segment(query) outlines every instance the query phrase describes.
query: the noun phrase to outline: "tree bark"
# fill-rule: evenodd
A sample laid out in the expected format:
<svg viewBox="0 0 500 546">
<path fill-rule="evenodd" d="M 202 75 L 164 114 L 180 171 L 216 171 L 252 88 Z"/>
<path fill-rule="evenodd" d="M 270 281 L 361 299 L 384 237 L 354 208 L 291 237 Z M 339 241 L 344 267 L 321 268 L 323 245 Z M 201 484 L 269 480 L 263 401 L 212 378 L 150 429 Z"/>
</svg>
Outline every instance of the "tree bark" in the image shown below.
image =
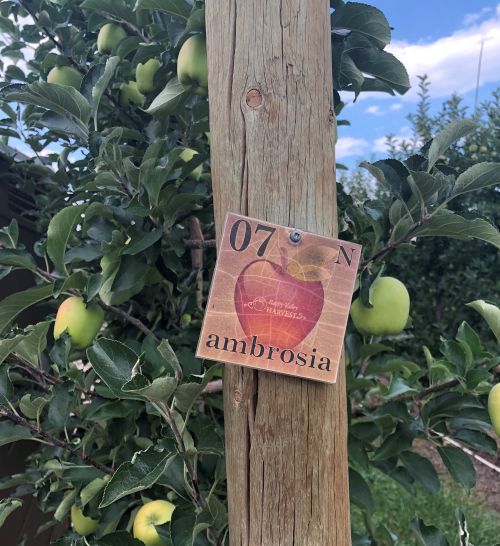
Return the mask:
<svg viewBox="0 0 500 546">
<path fill-rule="evenodd" d="M 334 126 L 329 3 L 325 0 L 207 0 L 206 7 L 213 190 L 217 236 L 219 241 L 226 211 L 231 211 L 329 236 L 337 236 L 334 143 Z M 224 379 L 224 395 L 229 511 L 230 546 L 350 546 L 345 375 L 342 364 L 337 385 L 329 385 L 226 365 Z"/>
</svg>

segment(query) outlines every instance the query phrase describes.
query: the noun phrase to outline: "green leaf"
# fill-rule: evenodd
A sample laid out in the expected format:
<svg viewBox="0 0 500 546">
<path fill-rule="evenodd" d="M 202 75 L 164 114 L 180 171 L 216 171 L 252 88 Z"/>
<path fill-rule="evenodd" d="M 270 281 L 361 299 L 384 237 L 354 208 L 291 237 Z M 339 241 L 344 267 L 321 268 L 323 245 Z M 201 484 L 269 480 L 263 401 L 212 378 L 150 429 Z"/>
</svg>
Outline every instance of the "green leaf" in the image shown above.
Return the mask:
<svg viewBox="0 0 500 546">
<path fill-rule="evenodd" d="M 134 4 L 133 0 L 85 0 L 80 4 L 80 8 L 94 11 L 117 21 L 123 21 L 135 25 L 136 23 L 136 19 L 134 11 Z"/>
<path fill-rule="evenodd" d="M 87 205 L 75 205 L 61 209 L 51 220 L 47 229 L 47 253 L 51 259 L 57 271 L 67 273 L 66 265 L 64 260 L 67 246 L 69 240 L 74 233 L 75 226 L 83 219 L 81 217 Z"/>
<path fill-rule="evenodd" d="M 137 398 L 134 396 L 128 395 L 122 391 L 122 387 L 125 383 L 129 382 L 132 376 L 132 370 L 138 359 L 136 353 L 122 343 L 114 340 L 104 338 L 100 338 L 94 345 L 87 350 L 87 356 L 94 370 L 117 398 Z"/>
<path fill-rule="evenodd" d="M 403 379 L 398 377 L 394 377 L 391 383 L 388 394 L 387 393 L 387 398 L 393 398 L 409 392 L 418 392 L 418 389 L 412 387 Z"/>
<path fill-rule="evenodd" d="M 69 389 L 69 383 L 54 385 L 53 392 L 53 397 L 49 405 L 48 416 L 48 420 L 51 425 L 58 428 L 63 428 L 67 423 L 70 414 L 73 401 L 73 396 Z"/>
<path fill-rule="evenodd" d="M 127 301 L 135 295 L 141 292 L 144 287 L 149 266 L 144 260 L 137 256 L 126 255 L 116 261 L 102 273 L 104 278 L 99 293 L 100 297 L 107 305 L 118 305 Z"/>
<path fill-rule="evenodd" d="M 495 439 L 488 435 L 487 433 L 473 430 L 461 429 L 456 431 L 452 434 L 452 438 L 475 449 L 484 453 L 488 453 L 495 456 L 497 451 L 497 445 Z"/>
<path fill-rule="evenodd" d="M 21 440 L 25 440 L 32 439 L 32 435 L 28 429 L 22 426 L 9 422 L 10 421 L 0 420 L 0 446 L 1 446 Z"/>
<path fill-rule="evenodd" d="M 142 252 L 153 245 L 161 238 L 163 234 L 163 230 L 160 228 L 158 228 L 148 232 L 144 231 L 139 232 L 134 236 L 131 239 L 127 244 L 124 251 L 123 250 L 123 255 L 134 255 Z"/>
<path fill-rule="evenodd" d="M 450 198 L 472 191 L 500 184 L 500 163 L 489 163 L 485 162 L 474 165 L 461 174 L 458 177 L 453 188 Z"/>
<path fill-rule="evenodd" d="M 21 411 L 28 419 L 37 420 L 39 419 L 42 412 L 47 403 L 47 399 L 41 396 L 33 398 L 30 393 L 25 393 L 27 394 L 23 395 L 19 402 L 19 408 Z"/>
<path fill-rule="evenodd" d="M 182 368 L 176 355 L 170 344 L 167 339 L 162 339 L 157 349 L 161 355 L 166 361 L 174 371 L 175 375 L 180 378 L 182 378 L 183 372 Z"/>
<path fill-rule="evenodd" d="M 24 250 L 14 249 L 6 249 L 0 248 L 0 265 L 5 266 L 11 266 L 13 267 L 27 269 L 35 273 L 37 266 L 32 256 L 28 252 Z"/>
<path fill-rule="evenodd" d="M 386 437 L 381 446 L 376 451 L 373 457 L 373 461 L 388 459 L 410 448 L 413 440 L 413 437 L 407 428 L 406 428 L 400 424 L 398 424 L 394 432 Z"/>
<path fill-rule="evenodd" d="M 147 489 L 154 485 L 165 470 L 172 454 L 168 452 L 160 452 L 154 451 L 150 448 L 149 450 L 136 453 L 130 462 L 123 462 L 113 475 L 105 488 L 103 496 L 99 507 L 104 508 L 115 502 L 119 499 L 133 493 Z"/>
<path fill-rule="evenodd" d="M 334 32 L 338 29 L 345 29 L 360 33 L 374 41 L 378 47 L 382 49 L 391 42 L 391 32 L 389 24 L 384 14 L 378 9 L 369 5 L 358 3 L 350 2 L 335 10 L 332 16 L 332 24 Z"/>
<path fill-rule="evenodd" d="M 189 95 L 177 78 L 174 78 L 168 82 L 166 86 L 155 98 L 146 110 L 146 112 L 152 115 L 160 113 L 164 115 L 165 114 L 171 113 L 177 109 Z"/>
<path fill-rule="evenodd" d="M 86 99 L 77 90 L 70 86 L 55 84 L 50 84 L 43 81 L 39 81 L 26 85 L 15 84 L 7 86 L 0 90 L 0 98 L 9 101 L 16 101 L 41 107 L 51 111 L 60 116 L 71 119 L 77 129 L 76 137 L 86 142 L 88 138 L 88 122 L 90 118 L 90 106 Z"/>
<path fill-rule="evenodd" d="M 400 459 L 410 475 L 416 480 L 420 482 L 429 493 L 434 494 L 439 490 L 440 486 L 438 475 L 432 463 L 427 458 L 410 451 L 406 451 L 400 454 Z"/>
<path fill-rule="evenodd" d="M 144 543 L 141 541 L 132 537 L 130 533 L 126 531 L 118 531 L 106 535 L 99 539 L 99 546 L 144 546 Z"/>
<path fill-rule="evenodd" d="M 441 210 L 413 232 L 414 236 L 444 236 L 464 240 L 479 239 L 487 242 L 500 249 L 500 233 L 492 224 L 481 218 L 475 218 L 469 219 L 463 217 L 448 210 Z"/>
<path fill-rule="evenodd" d="M 204 388 L 213 377 L 220 372 L 221 366 L 219 365 L 214 365 L 205 373 L 201 382 L 202 383 L 184 383 L 179 386 L 175 394 L 175 406 L 181 411 L 188 412 L 193 404 Z"/>
<path fill-rule="evenodd" d="M 440 455 L 450 474 L 454 480 L 462 485 L 467 489 L 471 489 L 476 484 L 476 471 L 468 455 L 460 449 L 455 447 L 446 446 L 437 448 Z"/>
<path fill-rule="evenodd" d="M 0 230 L 0 242 L 4 248 L 9 249 L 15 249 L 17 245 L 18 241 L 19 233 L 19 229 L 18 224 L 16 219 L 12 219 L 8 226 L 3 226 Z M 14 121 L 17 120 L 15 116 Z"/>
<path fill-rule="evenodd" d="M 63 497 L 62 501 L 61 501 L 53 515 L 54 519 L 59 522 L 63 521 L 63 520 L 68 513 L 76 498 L 77 491 L 73 489 L 66 491 Z"/>
<path fill-rule="evenodd" d="M 447 540 L 440 530 L 433 526 L 428 526 L 424 524 L 423 520 L 417 517 L 411 523 L 411 527 L 414 531 L 416 535 L 419 539 L 422 546 L 450 546 Z"/>
<path fill-rule="evenodd" d="M 190 5 L 184 0 L 137 0 L 135 10 L 143 9 L 160 11 L 167 14 L 187 20 L 191 11 Z"/>
<path fill-rule="evenodd" d="M 405 94 L 411 87 L 408 74 L 403 64 L 392 54 L 382 50 L 371 47 L 357 48 L 352 50 L 351 55 L 358 69 L 364 74 L 370 75 L 378 79 L 400 94 Z"/>
<path fill-rule="evenodd" d="M 29 362 L 39 368 L 41 353 L 47 348 L 47 337 L 48 331 L 52 323 L 52 320 L 47 321 L 41 322 L 35 325 L 26 327 L 24 331 L 25 335 L 20 341 L 16 348 L 16 352 L 25 358 Z"/>
<path fill-rule="evenodd" d="M 0 402 L 8 406 L 14 395 L 14 389 L 10 379 L 9 372 L 9 368 L 6 366 L 2 366 L 0 369 Z"/>
<path fill-rule="evenodd" d="M 500 309 L 496 306 L 492 304 L 488 303 L 483 300 L 476 300 L 465 305 L 469 306 L 476 311 L 485 319 L 498 341 L 500 342 Z"/>
<path fill-rule="evenodd" d="M 466 119 L 460 119 L 452 122 L 436 135 L 432 141 L 428 154 L 428 171 L 430 172 L 432 168 L 439 158 L 453 144 L 460 139 L 466 136 L 474 131 L 478 128 L 478 124 L 474 121 Z"/>
<path fill-rule="evenodd" d="M 23 501 L 20 499 L 9 497 L 0 500 L 0 528 L 1 528 L 10 514 L 23 505 Z"/>
<path fill-rule="evenodd" d="M 100 76 L 92 90 L 92 97 L 91 116 L 94 120 L 94 127 L 97 132 L 97 114 L 100 102 L 121 60 L 119 56 L 114 56 L 107 59 L 103 74 Z"/>
<path fill-rule="evenodd" d="M 80 492 L 80 498 L 82 507 L 84 507 L 93 499 L 102 492 L 110 478 L 110 476 L 105 476 L 101 478 L 95 478 L 83 488 Z"/>
<path fill-rule="evenodd" d="M 52 296 L 53 289 L 53 285 L 46 285 L 11 294 L 0 302 L 0 334 L 12 323 L 19 313 L 31 306 L 39 302 Z"/>
<path fill-rule="evenodd" d="M 349 467 L 349 490 L 350 500 L 356 505 L 363 510 L 365 510 L 369 513 L 373 512 L 374 505 L 373 498 L 369 485 L 359 473 L 353 469 Z"/>
<path fill-rule="evenodd" d="M 161 377 L 155 378 L 152 383 L 145 377 L 139 374 L 130 381 L 123 385 L 122 391 L 127 394 L 132 394 L 142 398 L 144 398 L 153 403 L 167 403 L 177 388 L 177 380 L 173 377 Z"/>
</svg>

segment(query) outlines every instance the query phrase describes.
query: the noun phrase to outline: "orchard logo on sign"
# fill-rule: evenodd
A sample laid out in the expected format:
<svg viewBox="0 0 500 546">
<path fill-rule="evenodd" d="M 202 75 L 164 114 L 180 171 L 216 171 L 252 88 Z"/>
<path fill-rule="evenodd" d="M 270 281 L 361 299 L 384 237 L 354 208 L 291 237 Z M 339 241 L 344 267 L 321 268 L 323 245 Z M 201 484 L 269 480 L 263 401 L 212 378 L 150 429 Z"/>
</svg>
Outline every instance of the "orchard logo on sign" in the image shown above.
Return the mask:
<svg viewBox="0 0 500 546">
<path fill-rule="evenodd" d="M 220 249 L 197 351 L 199 357 L 332 383 L 336 380 L 351 299 L 360 256 L 361 246 L 230 213 L 226 218 Z"/>
</svg>

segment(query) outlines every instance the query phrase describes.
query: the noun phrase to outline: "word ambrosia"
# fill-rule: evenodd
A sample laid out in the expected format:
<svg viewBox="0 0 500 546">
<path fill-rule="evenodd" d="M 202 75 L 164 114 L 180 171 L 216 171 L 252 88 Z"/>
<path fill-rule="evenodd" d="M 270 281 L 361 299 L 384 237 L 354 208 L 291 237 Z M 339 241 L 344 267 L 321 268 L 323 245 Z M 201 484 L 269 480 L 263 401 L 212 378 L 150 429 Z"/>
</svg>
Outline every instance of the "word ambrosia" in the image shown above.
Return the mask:
<svg viewBox="0 0 500 546">
<path fill-rule="evenodd" d="M 257 336 L 253 336 L 251 340 L 245 339 L 238 340 L 233 338 L 223 337 L 216 334 L 208 334 L 205 344 L 207 348 L 241 354 L 274 361 L 279 360 L 286 365 L 290 364 L 305 367 L 316 368 L 323 371 L 330 371 L 330 358 L 317 354 L 317 349 L 313 348 L 310 354 L 302 352 L 295 352 L 290 349 L 282 349 L 269 345 L 265 345 L 258 342 Z"/>
</svg>

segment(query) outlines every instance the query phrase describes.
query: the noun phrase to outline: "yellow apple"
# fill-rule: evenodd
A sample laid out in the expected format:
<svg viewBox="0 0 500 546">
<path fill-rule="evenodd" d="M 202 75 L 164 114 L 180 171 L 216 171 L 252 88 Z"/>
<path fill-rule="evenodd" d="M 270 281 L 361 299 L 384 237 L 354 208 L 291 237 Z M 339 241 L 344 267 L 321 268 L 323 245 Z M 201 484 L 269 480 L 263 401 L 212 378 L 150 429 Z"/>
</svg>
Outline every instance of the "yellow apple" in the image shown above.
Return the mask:
<svg viewBox="0 0 500 546">
<path fill-rule="evenodd" d="M 66 330 L 71 339 L 71 343 L 73 347 L 82 349 L 90 345 L 103 324 L 104 318 L 104 311 L 96 304 L 91 304 L 86 306 L 82 297 L 73 296 L 66 299 L 59 307 L 56 317 L 54 328 L 54 337 L 57 341 Z"/>
<path fill-rule="evenodd" d="M 80 508 L 75 505 L 71 506 L 71 521 L 73 528 L 75 532 L 82 536 L 86 536 L 95 533 L 98 525 L 98 521 L 84 515 Z"/>
<path fill-rule="evenodd" d="M 488 409 L 491 421 L 493 425 L 495 431 L 500 437 L 500 383 L 497 383 L 491 390 L 488 397 Z"/>
<path fill-rule="evenodd" d="M 133 525 L 133 533 L 134 537 L 142 541 L 147 546 L 165 546 L 155 528 L 155 525 L 161 525 L 171 520 L 175 505 L 165 500 L 156 500 L 147 503 L 139 509 L 135 517 Z"/>
<path fill-rule="evenodd" d="M 205 37 L 200 35 L 195 35 L 186 40 L 180 49 L 177 61 L 177 71 L 178 79 L 185 89 L 190 90 L 194 93 L 201 96 L 207 96 L 208 92 L 208 68 L 207 53 Z"/>
<path fill-rule="evenodd" d="M 124 28 L 117 24 L 113 23 L 106 24 L 100 29 L 97 40 L 97 45 L 99 53 L 111 53 L 118 43 L 128 36 Z"/>
<path fill-rule="evenodd" d="M 190 148 L 185 148 L 179 156 L 183 161 L 187 163 L 193 159 L 198 153 L 197 151 Z M 190 176 L 197 180 L 202 175 L 203 167 L 200 163 L 192 172 L 191 170 Z"/>
<path fill-rule="evenodd" d="M 120 89 L 120 104 L 122 107 L 126 107 L 130 104 L 135 104 L 142 107 L 145 101 L 145 97 L 138 89 L 136 81 L 130 81 L 126 84 L 121 84 Z"/>
<path fill-rule="evenodd" d="M 146 93 L 152 91 L 154 88 L 154 78 L 156 73 L 161 65 L 160 60 L 153 58 L 148 60 L 145 64 L 139 63 L 136 68 L 136 78 L 137 86 L 138 90 L 142 93 Z"/>
<path fill-rule="evenodd" d="M 49 72 L 47 76 L 47 82 L 51 84 L 56 84 L 65 85 L 73 87 L 78 90 L 80 89 L 82 78 L 81 74 L 74 68 L 69 66 L 62 66 L 60 67 L 53 67 Z"/>
<path fill-rule="evenodd" d="M 410 300 L 408 292 L 404 284 L 396 278 L 390 277 L 379 277 L 373 283 L 370 289 L 370 299 L 373 307 L 369 308 L 362 303 L 361 298 L 357 298 L 351 305 L 350 315 L 357 330 L 361 333 L 369 335 L 381 335 L 398 334 L 403 330 L 408 320 L 410 305 Z"/>
</svg>

